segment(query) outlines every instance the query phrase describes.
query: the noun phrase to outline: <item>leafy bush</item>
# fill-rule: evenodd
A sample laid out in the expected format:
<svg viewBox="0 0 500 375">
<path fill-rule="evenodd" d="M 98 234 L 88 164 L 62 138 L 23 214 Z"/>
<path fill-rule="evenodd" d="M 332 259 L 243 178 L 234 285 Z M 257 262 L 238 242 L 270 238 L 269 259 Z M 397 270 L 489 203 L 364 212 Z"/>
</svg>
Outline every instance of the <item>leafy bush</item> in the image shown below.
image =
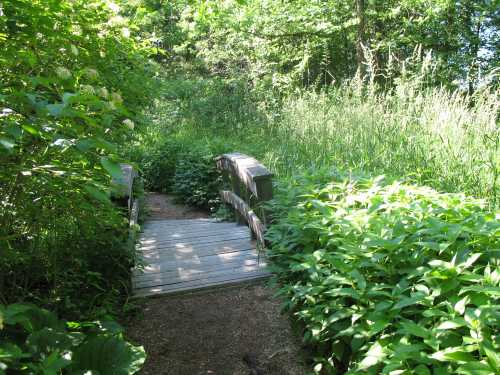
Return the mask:
<svg viewBox="0 0 500 375">
<path fill-rule="evenodd" d="M 215 157 L 219 155 L 211 150 L 207 147 L 193 148 L 189 153 L 184 153 L 179 156 L 175 171 L 173 191 L 183 202 L 190 205 L 206 209 L 215 210 L 220 203 L 219 192 L 222 183 L 221 174 L 216 168 Z"/>
<path fill-rule="evenodd" d="M 2 42 L 0 103 L 0 245 L 2 256 L 0 267 L 0 301 L 7 303 L 24 300 L 34 301 L 58 309 L 59 313 L 73 316 L 82 313 L 98 314 L 98 310 L 116 298 L 125 288 L 134 254 L 124 246 L 127 239 L 127 223 L 123 216 L 109 201 L 111 177 L 120 174 L 119 164 L 122 156 L 119 146 L 129 139 L 134 127 L 135 112 L 151 99 L 154 85 L 153 67 L 144 56 L 148 50 L 134 39 L 127 37 L 128 22 L 117 14 L 116 5 L 98 1 L 36 1 L 17 0 L 2 3 L 0 11 L 0 38 Z"/>
<path fill-rule="evenodd" d="M 7 306 L 0 305 L 0 374 L 78 374 L 125 375 L 137 373 L 145 361 L 145 353 L 142 347 L 136 347 L 126 342 L 123 338 L 123 329 L 113 321 L 87 323 L 65 322 L 58 320 L 56 316 L 47 310 L 41 309 L 33 305 L 23 304 L 14 304 Z"/>
<path fill-rule="evenodd" d="M 280 185 L 273 206 L 275 221 L 267 235 L 272 244 L 271 258 L 287 307 L 303 325 L 305 340 L 316 348 L 316 371 L 327 374 L 347 373 L 352 374 L 497 374 L 500 370 L 500 313 L 498 309 L 500 292 L 500 214 L 488 212 L 483 201 L 469 198 L 461 194 L 443 194 L 426 187 L 384 182 L 383 178 L 346 178 L 319 173 L 314 176 L 296 177 Z"/>
<path fill-rule="evenodd" d="M 185 151 L 186 147 L 180 139 L 172 139 L 166 138 L 166 139 L 148 150 L 140 157 L 140 163 L 144 178 L 146 182 L 146 187 L 152 191 L 171 193 L 174 180 L 175 173 L 178 160 L 179 154 Z"/>
</svg>

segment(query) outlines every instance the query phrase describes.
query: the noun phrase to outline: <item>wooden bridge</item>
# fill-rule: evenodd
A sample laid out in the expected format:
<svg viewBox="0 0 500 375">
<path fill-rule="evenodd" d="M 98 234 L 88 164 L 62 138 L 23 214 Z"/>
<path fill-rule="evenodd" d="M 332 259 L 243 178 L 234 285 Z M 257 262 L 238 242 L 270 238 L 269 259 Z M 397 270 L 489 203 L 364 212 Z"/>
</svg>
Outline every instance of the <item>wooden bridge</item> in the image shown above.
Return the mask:
<svg viewBox="0 0 500 375">
<path fill-rule="evenodd" d="M 254 158 L 237 153 L 223 155 L 216 159 L 217 165 L 223 176 L 224 185 L 220 193 L 223 202 L 235 212 L 236 223 L 230 222 L 220 222 L 214 219 L 156 220 L 146 220 L 143 226 L 137 242 L 137 248 L 144 264 L 134 269 L 132 282 L 135 296 L 139 297 L 169 293 L 174 293 L 243 282 L 269 277 L 266 267 L 265 257 L 258 251 L 264 247 L 264 234 L 267 217 L 262 203 L 272 198 L 272 174 Z M 137 207 L 129 200 L 128 205 L 137 211 Z"/>
</svg>

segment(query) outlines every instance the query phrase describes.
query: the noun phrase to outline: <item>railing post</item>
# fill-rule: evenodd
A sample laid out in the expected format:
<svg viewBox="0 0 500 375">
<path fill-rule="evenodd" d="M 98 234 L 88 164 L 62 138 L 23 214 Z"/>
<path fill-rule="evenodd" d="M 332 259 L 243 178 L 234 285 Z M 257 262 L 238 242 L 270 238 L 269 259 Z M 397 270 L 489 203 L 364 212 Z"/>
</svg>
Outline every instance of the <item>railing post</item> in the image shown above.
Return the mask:
<svg viewBox="0 0 500 375">
<path fill-rule="evenodd" d="M 236 220 L 238 224 L 243 224 L 247 222 L 252 234 L 252 238 L 256 238 L 261 245 L 265 245 L 264 235 L 265 229 L 265 223 L 269 223 L 269 212 L 261 205 L 273 198 L 272 185 L 272 180 L 273 174 L 255 159 L 246 155 L 239 153 L 232 153 L 228 154 L 224 154 L 216 158 L 217 166 L 219 170 L 223 173 L 223 178 L 226 185 L 231 185 L 231 191 L 221 190 L 220 194 L 223 201 L 235 209 Z M 258 215 L 255 211 L 259 211 Z"/>
<path fill-rule="evenodd" d="M 240 197 L 242 196 L 241 191 L 242 193 L 242 188 L 239 180 L 237 175 L 236 174 L 233 169 L 231 173 L 231 188 L 234 194 L 235 194 Z M 235 209 L 234 211 L 237 224 L 241 225 L 245 224 L 245 220 L 243 216 L 239 213 L 239 211 Z"/>
<path fill-rule="evenodd" d="M 261 218 L 265 226 L 270 222 L 269 213 L 262 205 L 262 204 L 272 199 L 273 198 L 272 175 L 267 176 L 257 177 L 254 180 L 256 186 L 257 194 L 257 199 L 259 207 L 261 211 Z"/>
</svg>

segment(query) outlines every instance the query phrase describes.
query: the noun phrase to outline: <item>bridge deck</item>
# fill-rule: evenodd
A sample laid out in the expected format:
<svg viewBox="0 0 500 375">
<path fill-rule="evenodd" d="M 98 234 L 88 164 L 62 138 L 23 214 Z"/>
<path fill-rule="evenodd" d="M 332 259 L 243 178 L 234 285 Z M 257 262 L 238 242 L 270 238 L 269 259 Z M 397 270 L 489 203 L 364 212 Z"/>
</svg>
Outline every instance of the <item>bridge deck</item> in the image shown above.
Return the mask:
<svg viewBox="0 0 500 375">
<path fill-rule="evenodd" d="M 138 297 L 160 294 L 188 291 L 225 284 L 242 282 L 269 276 L 264 259 L 258 254 L 255 241 L 251 240 L 249 229 L 245 226 L 239 226 L 234 223 L 223 223 L 210 219 L 186 219 L 184 220 L 152 220 L 146 223 L 139 238 L 137 246 L 144 262 L 144 268 L 140 270 L 134 270 L 133 280 L 134 295 Z"/>
</svg>

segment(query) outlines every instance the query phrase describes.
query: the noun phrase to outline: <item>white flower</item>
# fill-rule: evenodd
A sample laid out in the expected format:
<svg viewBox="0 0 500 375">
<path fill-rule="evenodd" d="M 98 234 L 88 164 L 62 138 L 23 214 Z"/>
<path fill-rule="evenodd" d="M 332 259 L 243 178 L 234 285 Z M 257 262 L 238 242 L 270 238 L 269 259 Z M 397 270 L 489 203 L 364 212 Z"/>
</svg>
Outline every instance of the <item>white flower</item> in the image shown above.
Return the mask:
<svg viewBox="0 0 500 375">
<path fill-rule="evenodd" d="M 71 73 L 67 68 L 61 67 L 57 67 L 55 70 L 56 73 L 58 77 L 64 80 L 70 79 L 71 77 Z"/>
<path fill-rule="evenodd" d="M 108 8 L 113 12 L 115 13 L 119 13 L 120 11 L 120 7 L 119 5 L 111 1 L 107 3 Z"/>
<path fill-rule="evenodd" d="M 126 38 L 129 38 L 131 34 L 129 29 L 127 28 L 123 28 L 122 31 L 122 36 Z"/>
<path fill-rule="evenodd" d="M 135 126 L 134 122 L 133 121 L 129 119 L 124 119 L 122 123 L 131 130 L 133 130 Z"/>
<path fill-rule="evenodd" d="M 81 87 L 81 91 L 86 94 L 93 95 L 95 94 L 95 91 L 93 86 L 89 85 L 82 85 Z"/>
<path fill-rule="evenodd" d="M 105 87 L 101 87 L 98 91 L 98 95 L 104 98 L 107 98 L 109 96 L 109 92 L 108 91 Z"/>
<path fill-rule="evenodd" d="M 90 79 L 96 79 L 98 76 L 98 71 L 94 69 L 91 68 L 87 68 L 85 71 L 85 75 Z"/>
<path fill-rule="evenodd" d="M 114 91 L 111 95 L 111 100 L 117 104 L 121 104 L 123 101 L 123 100 L 120 94 L 115 92 Z"/>
</svg>

